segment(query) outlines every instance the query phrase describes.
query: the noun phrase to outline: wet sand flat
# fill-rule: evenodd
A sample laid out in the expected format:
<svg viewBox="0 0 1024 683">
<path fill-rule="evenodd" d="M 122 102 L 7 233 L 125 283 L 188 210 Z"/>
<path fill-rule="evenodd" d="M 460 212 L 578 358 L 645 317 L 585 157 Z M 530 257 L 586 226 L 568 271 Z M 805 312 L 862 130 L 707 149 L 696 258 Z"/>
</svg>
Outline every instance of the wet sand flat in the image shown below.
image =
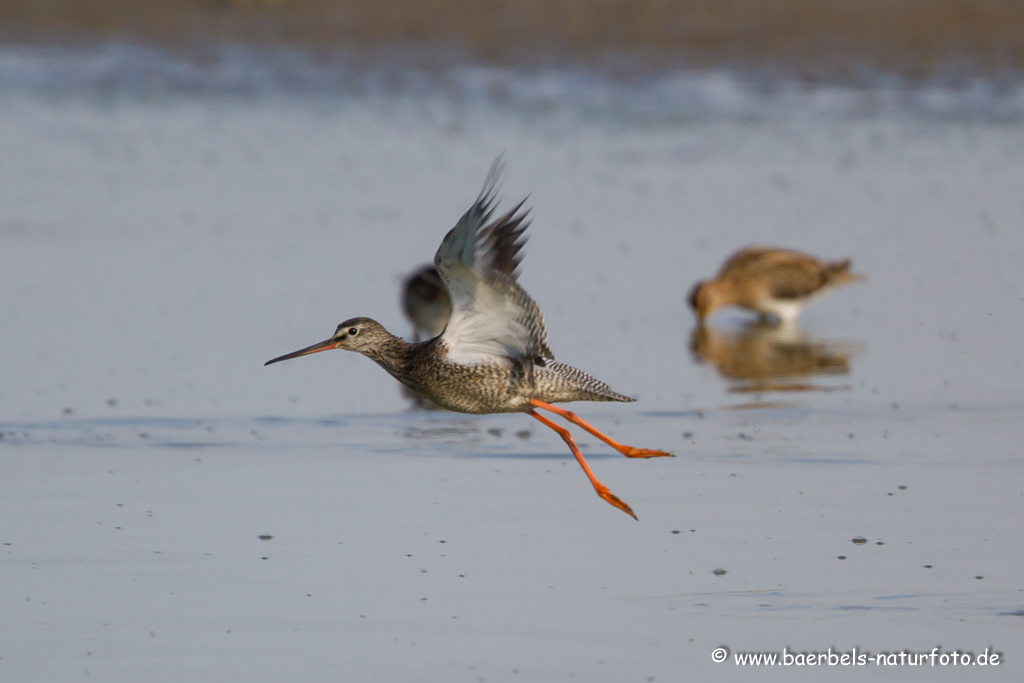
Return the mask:
<svg viewBox="0 0 1024 683">
<path fill-rule="evenodd" d="M 855 77 L 864 70 L 880 69 L 915 77 L 980 70 L 991 75 L 1020 70 L 1024 60 L 1024 6 L 1013 0 L 806 0 L 693 2 L 666 0 L 600 2 L 581 0 L 554 3 L 541 0 L 458 2 L 425 2 L 421 0 L 156 0 L 141 3 L 125 0 L 8 0 L 0 6 L 0 40 L 19 42 L 139 41 L 196 50 L 209 43 L 280 44 L 332 51 L 354 50 L 365 60 L 379 51 L 417 52 L 425 48 L 459 53 L 471 60 L 520 65 L 574 60 L 657 66 L 684 64 L 689 66 L 736 65 L 789 69 L 816 77 L 837 73 Z M 410 61 L 422 64 L 422 53 Z"/>
<path fill-rule="evenodd" d="M 1022 296 L 1024 129 L 1018 122 L 912 114 L 649 117 L 411 97 L 57 95 L 18 91 L 0 100 L 0 499 L 0 678 L 15 680 L 426 680 L 784 680 L 821 675 L 817 667 L 745 667 L 712 661 L 712 652 L 803 651 L 997 650 L 1005 660 L 978 679 L 1018 680 L 1024 587 L 1021 578 Z M 639 399 L 634 405 L 574 404 L 580 415 L 628 444 L 675 450 L 676 459 L 630 462 L 582 434 L 579 439 L 599 478 L 637 510 L 637 523 L 598 499 L 560 440 L 524 416 L 470 416 L 412 410 L 392 380 L 366 359 L 339 351 L 263 368 L 265 360 L 324 338 L 346 317 L 369 314 L 397 333 L 409 332 L 397 306 L 401 276 L 431 258 L 442 236 L 475 197 L 492 158 L 505 151 L 505 204 L 529 194 L 534 216 L 520 281 L 543 307 L 554 354 Z M 696 338 L 685 293 L 736 248 L 753 241 L 797 247 L 828 258 L 849 257 L 867 278 L 809 306 L 796 336 L 750 333 L 742 311 L 722 311 L 710 320 L 717 338 Z M 721 354 L 739 346 L 746 354 L 826 371 L 756 378 Z M 830 667 L 829 677 L 933 680 L 938 667 Z"/>
</svg>

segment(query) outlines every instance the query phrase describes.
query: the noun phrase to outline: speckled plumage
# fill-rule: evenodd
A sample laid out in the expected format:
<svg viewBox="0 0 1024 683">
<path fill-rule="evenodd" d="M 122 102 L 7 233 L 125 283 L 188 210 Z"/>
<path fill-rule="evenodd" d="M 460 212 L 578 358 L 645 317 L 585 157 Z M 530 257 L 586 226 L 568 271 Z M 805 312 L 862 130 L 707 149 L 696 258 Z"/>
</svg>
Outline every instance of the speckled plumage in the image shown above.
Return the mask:
<svg viewBox="0 0 1024 683">
<path fill-rule="evenodd" d="M 607 385 L 578 369 L 550 359 L 521 359 L 517 362 L 499 361 L 468 366 L 446 362 L 447 349 L 442 338 L 438 337 L 419 343 L 409 343 L 387 332 L 379 323 L 367 318 L 355 318 L 338 325 L 342 336 L 348 336 L 353 328 L 365 339 L 372 336 L 376 343 L 357 350 L 373 360 L 414 393 L 452 411 L 475 414 L 532 411 L 531 398 L 550 403 L 582 400 L 633 402 L 632 398 L 614 392 Z"/>
<path fill-rule="evenodd" d="M 529 211 L 522 210 L 523 202 L 492 221 L 501 159 L 493 165 L 479 197 L 442 241 L 433 263 L 450 301 L 450 313 L 442 333 L 425 341 L 410 343 L 387 332 L 378 322 L 368 318 L 352 318 L 340 324 L 331 339 L 272 360 L 267 364 L 334 348 L 356 351 L 376 362 L 415 394 L 451 411 L 476 414 L 525 412 L 556 431 L 568 445 L 600 497 L 634 517 L 632 509 L 597 481 L 568 431 L 537 413 L 536 409 L 548 410 L 578 425 L 628 457 L 644 458 L 671 455 L 667 452 L 625 446 L 614 441 L 573 414 L 549 404 L 573 401 L 634 401 L 582 371 L 554 360 L 539 306 L 516 282 Z"/>
<path fill-rule="evenodd" d="M 630 402 L 634 401 L 577 368 L 556 362 L 548 344 L 542 313 L 534 300 L 518 285 L 517 278 L 528 220 L 522 202 L 490 223 L 494 207 L 498 167 L 494 167 L 477 201 L 443 240 L 435 258 L 435 271 L 447 292 L 452 292 L 448 324 L 437 337 L 411 344 L 387 332 L 379 323 L 367 318 L 354 318 L 339 325 L 334 339 L 339 343 L 358 336 L 359 345 L 338 344 L 370 357 L 415 394 L 451 411 L 476 414 L 532 411 L 531 399 L 552 403 L 581 400 Z M 477 321 L 490 315 L 497 321 L 481 330 Z M 460 344 L 482 347 L 478 352 L 460 352 Z"/>
</svg>

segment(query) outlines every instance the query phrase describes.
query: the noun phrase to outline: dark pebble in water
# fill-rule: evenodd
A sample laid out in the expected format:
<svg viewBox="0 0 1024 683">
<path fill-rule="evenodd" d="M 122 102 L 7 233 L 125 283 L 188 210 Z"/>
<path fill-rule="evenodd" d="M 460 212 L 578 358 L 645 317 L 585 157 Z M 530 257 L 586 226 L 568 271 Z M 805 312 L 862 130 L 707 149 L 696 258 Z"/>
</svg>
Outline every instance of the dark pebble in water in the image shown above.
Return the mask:
<svg viewBox="0 0 1024 683">
<path fill-rule="evenodd" d="M 106 403 L 109 407 L 116 407 L 118 403 L 116 399 L 108 399 L 107 398 Z"/>
<path fill-rule="evenodd" d="M 262 541 L 267 541 L 272 540 L 273 536 L 269 534 L 262 534 L 258 536 L 258 539 Z"/>
<path fill-rule="evenodd" d="M 671 533 L 674 534 L 679 534 L 681 533 L 680 530 L 672 530 Z"/>
<path fill-rule="evenodd" d="M 70 415 L 74 412 L 72 407 L 65 407 L 62 411 L 62 413 L 66 415 Z"/>
<path fill-rule="evenodd" d="M 852 539 L 852 543 L 859 545 L 863 545 L 867 543 L 867 539 L 866 538 L 861 536 L 857 536 Z"/>
<path fill-rule="evenodd" d="M 693 433 L 688 431 L 689 432 L 683 432 L 682 437 L 688 439 L 693 437 Z"/>
<path fill-rule="evenodd" d="M 488 429 L 487 428 L 487 433 L 495 437 L 500 437 L 504 430 L 500 428 L 493 427 Z"/>
<path fill-rule="evenodd" d="M 719 568 L 712 571 L 712 574 L 716 576 L 723 576 L 727 574 L 727 570 L 726 570 Z"/>
<path fill-rule="evenodd" d="M 753 437 L 745 433 L 739 433 L 738 436 L 740 439 L 748 441 L 752 441 Z"/>
<path fill-rule="evenodd" d="M 521 439 L 528 439 L 532 436 L 532 432 L 528 430 L 518 430 L 515 435 Z"/>
<path fill-rule="evenodd" d="M 977 580 L 981 580 L 985 578 L 981 575 L 978 575 L 974 577 Z"/>
<path fill-rule="evenodd" d="M 900 490 L 907 490 L 907 486 L 905 485 L 901 485 L 897 487 Z"/>
<path fill-rule="evenodd" d="M 847 556 L 843 555 L 841 555 L 836 557 L 838 558 L 836 559 L 843 560 L 847 559 Z"/>
<path fill-rule="evenodd" d="M 933 568 L 933 565 L 927 564 L 922 567 L 925 568 L 929 569 Z"/>
<path fill-rule="evenodd" d="M 876 544 L 876 545 L 881 546 L 885 544 L 885 543 L 881 541 L 877 541 Z"/>
</svg>

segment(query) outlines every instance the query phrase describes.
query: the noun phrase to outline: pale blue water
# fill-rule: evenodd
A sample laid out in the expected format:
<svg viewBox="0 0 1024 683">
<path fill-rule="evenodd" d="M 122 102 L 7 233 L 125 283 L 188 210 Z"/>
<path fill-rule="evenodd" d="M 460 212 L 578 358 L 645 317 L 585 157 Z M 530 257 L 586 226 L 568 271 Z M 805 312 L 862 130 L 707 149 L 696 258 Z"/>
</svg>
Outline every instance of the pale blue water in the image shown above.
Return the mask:
<svg viewBox="0 0 1024 683">
<path fill-rule="evenodd" d="M 742 651 L 997 649 L 1006 659 L 981 677 L 1016 681 L 1021 627 L 1022 407 L 1024 128 L 989 105 L 950 117 L 908 106 L 815 108 L 830 90 L 767 98 L 741 93 L 736 110 L 720 104 L 654 117 L 580 94 L 562 80 L 508 75 L 545 88 L 545 99 L 370 93 L 202 87 L 139 86 L 78 76 L 70 91 L 12 74 L 7 66 L 0 106 L 0 568 L 0 678 L 14 680 L 339 680 L 676 680 L 681 677 L 792 680 L 794 668 L 746 670 L 710 659 L 715 646 Z M 575 404 L 581 416 L 630 444 L 675 450 L 674 460 L 627 461 L 590 438 L 578 437 L 599 478 L 638 511 L 639 524 L 599 500 L 558 437 L 524 416 L 466 416 L 412 410 L 391 379 L 366 359 L 339 351 L 263 368 L 265 360 L 325 338 L 347 316 L 372 315 L 399 334 L 409 330 L 397 307 L 400 277 L 431 257 L 445 231 L 475 197 L 490 161 L 505 151 L 507 202 L 529 194 L 534 216 L 521 281 L 544 309 L 555 355 L 639 399 L 634 405 Z M 850 257 L 868 279 L 811 305 L 801 319 L 802 340 L 756 339 L 748 349 L 830 369 L 752 385 L 690 350 L 693 321 L 684 296 L 733 250 L 752 241 L 796 247 L 830 258 Z M 842 668 L 848 678 L 933 679 L 934 669 Z M 744 342 L 744 313 L 732 311 L 711 319 L 720 342 Z M 636 91 L 611 89 L 610 101 L 625 101 Z"/>
</svg>

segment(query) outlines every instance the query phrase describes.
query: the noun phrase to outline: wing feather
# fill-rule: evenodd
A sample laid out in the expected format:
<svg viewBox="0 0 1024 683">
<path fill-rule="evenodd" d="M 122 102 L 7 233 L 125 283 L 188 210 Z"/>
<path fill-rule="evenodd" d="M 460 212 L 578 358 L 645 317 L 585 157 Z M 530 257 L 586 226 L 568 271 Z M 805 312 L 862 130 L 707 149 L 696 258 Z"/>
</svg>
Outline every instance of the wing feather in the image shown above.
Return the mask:
<svg viewBox="0 0 1024 683">
<path fill-rule="evenodd" d="M 526 240 L 524 233 L 529 224 L 528 211 L 522 209 L 525 200 L 490 223 L 497 201 L 497 185 L 502 167 L 500 156 L 493 164 L 478 198 L 445 237 L 435 256 L 435 265 L 451 300 L 452 312 L 441 338 L 447 349 L 449 361 L 469 366 L 496 363 L 531 364 L 536 357 L 552 358 L 540 309 L 533 300 L 517 283 L 518 268 L 522 259 L 521 249 Z"/>
</svg>

